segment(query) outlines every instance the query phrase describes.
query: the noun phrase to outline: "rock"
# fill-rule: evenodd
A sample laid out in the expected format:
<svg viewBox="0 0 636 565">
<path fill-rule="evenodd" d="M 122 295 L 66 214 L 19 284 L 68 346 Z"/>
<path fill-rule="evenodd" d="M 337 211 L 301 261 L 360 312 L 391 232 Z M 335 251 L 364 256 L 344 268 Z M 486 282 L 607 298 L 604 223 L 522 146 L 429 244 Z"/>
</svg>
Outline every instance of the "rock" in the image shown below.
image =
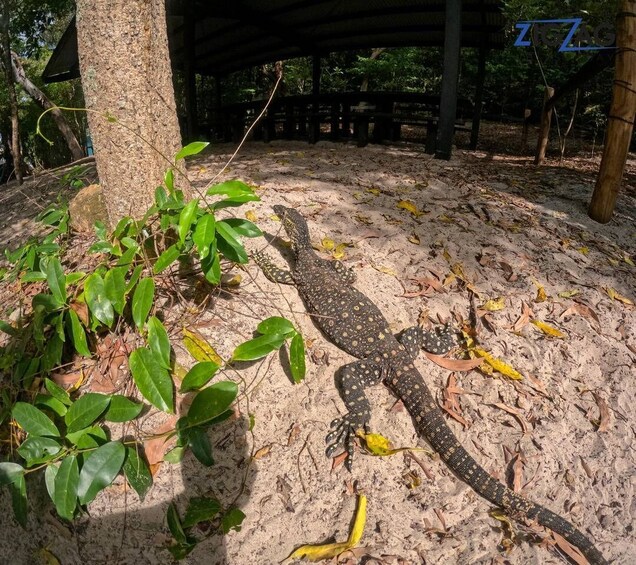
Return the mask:
<svg viewBox="0 0 636 565">
<path fill-rule="evenodd" d="M 80 190 L 74 198 L 69 202 L 70 226 L 73 231 L 84 233 L 92 233 L 94 223 L 99 220 L 107 224 L 107 211 L 103 199 L 101 187 L 97 184 L 92 184 Z"/>
</svg>

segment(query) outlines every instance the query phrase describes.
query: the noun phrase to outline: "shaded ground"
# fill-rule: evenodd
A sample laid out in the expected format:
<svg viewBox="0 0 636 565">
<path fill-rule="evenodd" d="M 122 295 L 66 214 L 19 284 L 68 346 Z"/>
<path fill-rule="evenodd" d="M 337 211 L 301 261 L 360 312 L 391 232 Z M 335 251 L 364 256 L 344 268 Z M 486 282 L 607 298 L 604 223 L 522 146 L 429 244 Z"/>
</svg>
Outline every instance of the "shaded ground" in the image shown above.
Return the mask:
<svg viewBox="0 0 636 565">
<path fill-rule="evenodd" d="M 462 276 L 478 294 L 477 305 L 503 296 L 505 309 L 485 314 L 478 329 L 482 345 L 526 376 L 520 383 L 475 372 L 455 373 L 455 386 L 448 371 L 422 357 L 416 363 L 435 395 L 453 413 L 448 422 L 467 448 L 490 473 L 522 489 L 523 494 L 562 514 L 590 534 L 607 557 L 623 564 L 636 562 L 634 523 L 634 367 L 636 356 L 636 318 L 631 301 L 636 300 L 635 159 L 630 156 L 626 190 L 619 199 L 615 219 L 602 227 L 585 215 L 600 157 L 584 152 L 536 169 L 529 156 L 458 150 L 451 162 L 434 161 L 417 145 L 355 147 L 341 144 L 248 143 L 223 177 L 243 179 L 258 186 L 263 201 L 237 210 L 254 213 L 262 230 L 280 236 L 280 224 L 271 217 L 273 203 L 295 206 L 308 218 L 316 246 L 334 244 L 359 277 L 356 286 L 376 301 L 396 332 L 417 322 L 422 310 L 429 319 L 467 318 L 469 294 L 451 273 Z M 442 463 L 416 452 L 420 465 L 404 453 L 381 459 L 358 453 L 352 474 L 331 465 L 322 452 L 329 422 L 344 409 L 333 385 L 333 372 L 351 359 L 328 342 L 315 330 L 293 288 L 271 284 L 250 264 L 238 290 L 218 295 L 196 319 L 196 325 L 224 358 L 255 329 L 259 319 L 280 313 L 295 321 L 309 342 L 307 380 L 293 387 L 276 356 L 240 370 L 244 394 L 238 406 L 243 418 L 228 424 L 213 438 L 219 463 L 206 471 L 188 458 L 182 466 L 161 465 L 153 491 L 142 505 L 120 485 L 107 490 L 90 507 L 92 517 L 69 529 L 45 511 L 33 515 L 27 536 L 4 513 L 0 543 L 0 563 L 33 563 L 46 547 L 64 563 L 168 563 L 164 515 L 170 499 L 211 492 L 227 502 L 245 486 L 239 502 L 247 516 L 242 531 L 201 544 L 184 563 L 278 564 L 298 545 L 346 538 L 355 506 L 354 483 L 369 496 L 368 520 L 361 546 L 349 563 L 559 563 L 563 560 L 542 533 L 517 525 L 518 543 L 507 554 L 502 548 L 502 523 L 489 516 L 490 505 L 455 478 Z M 384 388 L 369 393 L 374 406 L 372 428 L 400 446 L 425 445 L 415 436 L 409 417 Z M 221 167 L 235 148 L 221 145 L 191 165 L 194 182 L 202 187 Z M 520 135 L 513 128 L 486 126 L 485 148 L 511 149 Z M 524 304 L 532 310 L 532 317 L 560 330 L 564 338 L 548 337 L 523 317 Z M 247 414 L 254 416 L 253 435 L 245 434 Z M 548 298 L 535 303 L 541 286 Z M 252 240 L 253 248 L 264 248 L 263 240 Z M 259 452 L 259 457 L 248 466 L 249 455 Z"/>
</svg>

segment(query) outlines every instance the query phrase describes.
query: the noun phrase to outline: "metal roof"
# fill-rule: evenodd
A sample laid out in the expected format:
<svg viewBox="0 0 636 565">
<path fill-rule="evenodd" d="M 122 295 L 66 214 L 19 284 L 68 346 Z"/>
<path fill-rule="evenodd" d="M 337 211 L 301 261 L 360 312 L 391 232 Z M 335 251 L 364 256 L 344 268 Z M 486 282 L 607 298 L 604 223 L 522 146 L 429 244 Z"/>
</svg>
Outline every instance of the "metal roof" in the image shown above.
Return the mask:
<svg viewBox="0 0 636 565">
<path fill-rule="evenodd" d="M 167 0 L 167 15 L 171 57 L 174 66 L 181 67 L 185 56 L 184 36 L 188 13 L 194 20 L 194 72 L 204 75 L 222 75 L 258 64 L 309 55 L 325 55 L 331 52 L 376 47 L 419 46 L 442 46 L 444 41 L 445 1 L 441 0 L 235 0 L 231 1 Z M 464 0 L 462 7 L 462 47 L 503 48 L 505 19 L 501 11 L 502 0 Z M 45 82 L 54 82 L 79 76 L 75 22 L 74 18 L 56 48 L 43 74 Z"/>
</svg>

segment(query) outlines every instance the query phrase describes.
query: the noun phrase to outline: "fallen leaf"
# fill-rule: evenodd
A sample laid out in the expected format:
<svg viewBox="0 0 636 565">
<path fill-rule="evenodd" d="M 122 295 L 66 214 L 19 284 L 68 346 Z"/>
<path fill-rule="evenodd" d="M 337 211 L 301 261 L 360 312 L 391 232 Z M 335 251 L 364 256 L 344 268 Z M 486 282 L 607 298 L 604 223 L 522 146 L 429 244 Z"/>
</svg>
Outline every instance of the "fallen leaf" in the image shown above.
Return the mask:
<svg viewBox="0 0 636 565">
<path fill-rule="evenodd" d="M 579 303 L 575 303 L 569 308 L 563 312 L 560 316 L 561 319 L 571 316 L 575 314 L 580 315 L 589 320 L 593 320 L 596 324 L 595 328 L 597 332 L 600 331 L 600 321 L 596 313 L 588 306 L 584 304 Z"/>
<path fill-rule="evenodd" d="M 472 347 L 469 351 L 482 358 L 483 358 L 488 367 L 489 367 L 505 376 L 514 380 L 522 380 L 524 376 L 509 365 L 499 359 L 495 358 L 491 354 L 479 347 Z M 493 374 L 489 370 L 482 365 L 480 365 L 479 369 L 489 374 Z"/>
<path fill-rule="evenodd" d="M 514 332 L 519 333 L 529 322 L 530 318 L 533 314 L 532 311 L 524 301 L 522 304 L 522 313 L 519 317 L 514 323 L 512 328 Z"/>
<path fill-rule="evenodd" d="M 576 547 L 571 544 L 564 538 L 557 533 L 552 530 L 552 534 L 556 542 L 556 545 L 574 561 L 578 565 L 589 565 L 589 562 Z"/>
<path fill-rule="evenodd" d="M 297 439 L 300 433 L 301 429 L 300 425 L 298 424 L 294 424 L 291 428 L 288 435 L 287 445 L 289 446 L 293 444 Z"/>
<path fill-rule="evenodd" d="M 408 241 L 416 245 L 420 245 L 420 238 L 414 233 L 407 237 Z"/>
<path fill-rule="evenodd" d="M 405 485 L 408 489 L 412 490 L 420 486 L 422 481 L 418 473 L 414 470 L 410 470 L 402 475 L 402 480 Z"/>
<path fill-rule="evenodd" d="M 388 267 L 382 266 L 372 265 L 374 269 L 382 273 L 393 276 L 397 278 L 397 273 L 392 269 Z"/>
<path fill-rule="evenodd" d="M 549 336 L 564 339 L 566 338 L 566 335 L 556 328 L 546 323 L 539 320 L 534 319 L 530 321 L 534 325 L 539 329 L 545 334 Z"/>
<path fill-rule="evenodd" d="M 513 522 L 512 521 L 503 510 L 498 509 L 494 509 L 489 512 L 490 516 L 502 523 L 502 531 L 504 539 L 502 540 L 501 545 L 509 550 L 514 546 L 514 541 L 516 536 Z"/>
<path fill-rule="evenodd" d="M 356 546 L 362 537 L 366 521 L 366 514 L 367 500 L 365 495 L 361 494 L 358 497 L 358 501 L 356 513 L 351 531 L 347 541 L 338 543 L 318 545 L 304 545 L 295 550 L 285 561 L 305 558 L 313 562 L 322 560 L 335 558 L 346 551 Z"/>
<path fill-rule="evenodd" d="M 628 305 L 634 305 L 633 301 L 620 294 L 614 289 L 610 287 L 605 288 L 605 290 L 608 295 L 612 300 L 616 300 Z"/>
<path fill-rule="evenodd" d="M 340 260 L 344 258 L 345 254 L 344 250 L 349 245 L 346 243 L 339 243 L 335 248 L 332 253 L 332 255 L 335 259 Z"/>
<path fill-rule="evenodd" d="M 373 222 L 369 216 L 361 215 L 363 214 L 355 214 L 353 217 L 356 221 L 365 225 L 371 225 L 374 223 Z"/>
<path fill-rule="evenodd" d="M 261 459 L 265 457 L 270 453 L 273 444 L 269 444 L 257 450 L 253 457 L 254 461 L 255 460 Z"/>
<path fill-rule="evenodd" d="M 499 311 L 505 308 L 505 297 L 499 297 L 495 299 L 489 299 L 482 305 L 477 308 L 493 312 L 494 311 Z"/>
<path fill-rule="evenodd" d="M 255 211 L 253 210 L 248 210 L 245 214 L 245 218 L 249 220 L 251 222 L 257 222 L 258 219 Z"/>
<path fill-rule="evenodd" d="M 372 194 L 375 196 L 379 196 L 377 195 L 381 194 L 381 190 L 377 188 L 369 188 L 365 191 Z"/>
<path fill-rule="evenodd" d="M 592 394 L 598 406 L 600 415 L 598 422 L 594 422 L 598 425 L 597 431 L 602 433 L 609 430 L 610 422 L 610 412 L 609 407 L 607 401 L 596 392 L 592 390 Z"/>
<path fill-rule="evenodd" d="M 558 293 L 558 296 L 562 298 L 571 298 L 576 295 L 579 294 L 579 290 L 571 290 L 569 291 L 563 291 Z"/>
<path fill-rule="evenodd" d="M 483 363 L 483 359 L 479 358 L 469 359 L 453 359 L 434 354 L 424 351 L 424 355 L 430 360 L 442 368 L 452 371 L 467 372 L 479 367 Z"/>
<path fill-rule="evenodd" d="M 589 248 L 585 246 L 577 248 L 577 251 L 584 255 L 588 255 L 589 253 Z"/>
<path fill-rule="evenodd" d="M 538 286 L 537 293 L 537 295 L 534 301 L 535 303 L 539 303 L 543 302 L 547 300 L 547 295 L 545 290 L 543 286 Z"/>
<path fill-rule="evenodd" d="M 216 352 L 214 348 L 208 343 L 202 335 L 195 331 L 184 328 L 183 331 L 183 338 L 182 340 L 185 347 L 195 360 L 200 362 L 207 361 L 211 361 L 219 365 L 223 365 L 223 360 Z"/>
<path fill-rule="evenodd" d="M 89 313 L 87 304 L 84 302 L 72 301 L 69 306 L 76 313 L 82 323 L 85 327 L 89 327 L 90 323 L 89 318 Z"/>
<path fill-rule="evenodd" d="M 152 475 L 155 476 L 161 462 L 166 452 L 173 446 L 176 441 L 176 436 L 169 437 L 169 433 L 175 429 L 177 419 L 177 415 L 171 415 L 161 424 L 153 430 L 151 435 L 143 442 L 144 448 L 144 453 L 151 470 Z"/>
<path fill-rule="evenodd" d="M 224 273 L 221 277 L 221 286 L 226 287 L 235 287 L 240 285 L 242 278 L 241 274 L 237 273 L 234 274 L 230 273 Z"/>
<path fill-rule="evenodd" d="M 452 417 L 464 426 L 466 429 L 470 427 L 470 423 L 461 415 L 461 407 L 458 400 L 459 396 L 455 374 L 451 373 L 447 381 L 447 385 L 444 391 L 444 400 L 441 407 Z"/>
<path fill-rule="evenodd" d="M 335 246 L 335 242 L 331 239 L 330 239 L 326 237 L 321 240 L 321 245 L 324 250 L 329 251 L 333 250 Z"/>
<path fill-rule="evenodd" d="M 364 441 L 364 446 L 370 455 L 383 457 L 390 456 L 405 451 L 428 451 L 422 448 L 412 447 L 392 448 L 390 440 L 380 434 L 368 433 L 368 434 L 362 431 L 359 431 L 355 434 Z"/>
<path fill-rule="evenodd" d="M 403 209 L 411 213 L 416 218 L 421 216 L 425 214 L 425 212 L 420 211 L 416 204 L 408 200 L 400 200 L 396 206 L 399 209 Z"/>
<path fill-rule="evenodd" d="M 441 214 L 441 215 L 437 217 L 438 220 L 445 223 L 453 223 L 456 221 L 451 217 L 450 217 L 445 214 Z"/>
<path fill-rule="evenodd" d="M 60 562 L 58 558 L 46 548 L 41 548 L 35 553 L 39 560 L 39 562 L 45 565 L 60 565 Z"/>
<path fill-rule="evenodd" d="M 633 267 L 635 267 L 636 265 L 628 255 L 624 255 L 623 257 L 623 261 L 629 265 Z"/>
<path fill-rule="evenodd" d="M 525 420 L 521 411 L 515 408 L 508 406 L 503 403 L 493 403 L 493 405 L 507 412 L 515 417 L 520 424 L 524 434 L 528 433 L 529 429 L 527 422 Z"/>
</svg>

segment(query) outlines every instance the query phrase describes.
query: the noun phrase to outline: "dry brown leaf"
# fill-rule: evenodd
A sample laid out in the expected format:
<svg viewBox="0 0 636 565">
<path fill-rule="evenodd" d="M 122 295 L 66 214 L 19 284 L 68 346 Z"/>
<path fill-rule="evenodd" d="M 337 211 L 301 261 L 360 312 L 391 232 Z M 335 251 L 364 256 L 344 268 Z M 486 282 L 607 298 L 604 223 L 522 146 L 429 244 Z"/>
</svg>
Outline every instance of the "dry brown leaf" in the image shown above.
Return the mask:
<svg viewBox="0 0 636 565">
<path fill-rule="evenodd" d="M 89 319 L 89 313 L 87 304 L 83 302 L 78 302 L 74 301 L 69 305 L 71 309 L 75 312 L 82 323 L 85 327 L 89 327 L 90 322 Z"/>
<path fill-rule="evenodd" d="M 597 423 L 598 427 L 597 432 L 605 432 L 609 430 L 610 422 L 610 410 L 607 401 L 596 392 L 592 390 L 592 394 L 598 406 L 600 415 Z"/>
<path fill-rule="evenodd" d="M 621 302 L 627 305 L 634 305 L 634 302 L 628 298 L 620 294 L 614 289 L 612 287 L 608 287 L 604 289 L 608 295 L 612 300 L 616 300 Z"/>
<path fill-rule="evenodd" d="M 579 303 L 575 303 L 561 314 L 560 317 L 562 319 L 576 314 L 584 317 L 589 320 L 593 320 L 596 324 L 595 331 L 600 331 L 600 321 L 597 315 L 592 308 L 584 304 Z"/>
<path fill-rule="evenodd" d="M 273 444 L 269 444 L 257 450 L 253 457 L 254 460 L 258 460 L 263 458 L 267 456 L 270 452 Z"/>
<path fill-rule="evenodd" d="M 529 429 L 529 425 L 525 420 L 521 411 L 515 408 L 508 406 L 503 403 L 493 403 L 493 405 L 507 412 L 515 417 L 520 424 L 522 428 L 524 434 L 528 433 Z"/>
<path fill-rule="evenodd" d="M 457 382 L 454 373 L 451 373 L 447 381 L 447 385 L 444 391 L 444 400 L 442 407 L 449 415 L 463 425 L 467 429 L 471 424 L 461 415 L 461 408 L 458 399 L 461 390 L 457 388 Z"/>
<path fill-rule="evenodd" d="M 519 317 L 515 322 L 512 328 L 514 332 L 518 333 L 528 324 L 533 313 L 529 306 L 524 302 L 522 302 L 522 313 Z"/>
<path fill-rule="evenodd" d="M 332 459 L 332 471 L 338 468 L 339 467 L 343 464 L 347 457 L 347 452 L 345 451 L 340 454 L 336 456 Z"/>
<path fill-rule="evenodd" d="M 433 354 L 425 351 L 424 354 L 427 358 L 439 366 L 448 370 L 454 371 L 467 372 L 479 366 L 483 363 L 483 359 L 479 358 L 471 359 L 463 359 L 463 360 L 447 358 L 442 356 Z"/>
<path fill-rule="evenodd" d="M 522 451 L 517 451 L 512 465 L 513 481 L 513 491 L 518 493 L 522 490 L 523 482 L 523 469 L 525 461 Z"/>
<path fill-rule="evenodd" d="M 552 535 L 554 538 L 557 546 L 573 560 L 578 565 L 589 565 L 589 562 L 575 546 L 571 544 L 564 538 L 556 532 L 552 531 Z"/>
<path fill-rule="evenodd" d="M 288 436 L 287 445 L 289 446 L 293 444 L 297 439 L 300 433 L 301 428 L 299 424 L 293 424 L 289 432 Z"/>
<path fill-rule="evenodd" d="M 176 424 L 177 419 L 177 415 L 171 415 L 152 431 L 152 437 L 144 441 L 144 452 L 148 463 L 151 467 L 152 474 L 155 475 L 165 454 L 175 443 L 176 437 L 168 439 L 166 434 L 174 429 Z"/>
</svg>

